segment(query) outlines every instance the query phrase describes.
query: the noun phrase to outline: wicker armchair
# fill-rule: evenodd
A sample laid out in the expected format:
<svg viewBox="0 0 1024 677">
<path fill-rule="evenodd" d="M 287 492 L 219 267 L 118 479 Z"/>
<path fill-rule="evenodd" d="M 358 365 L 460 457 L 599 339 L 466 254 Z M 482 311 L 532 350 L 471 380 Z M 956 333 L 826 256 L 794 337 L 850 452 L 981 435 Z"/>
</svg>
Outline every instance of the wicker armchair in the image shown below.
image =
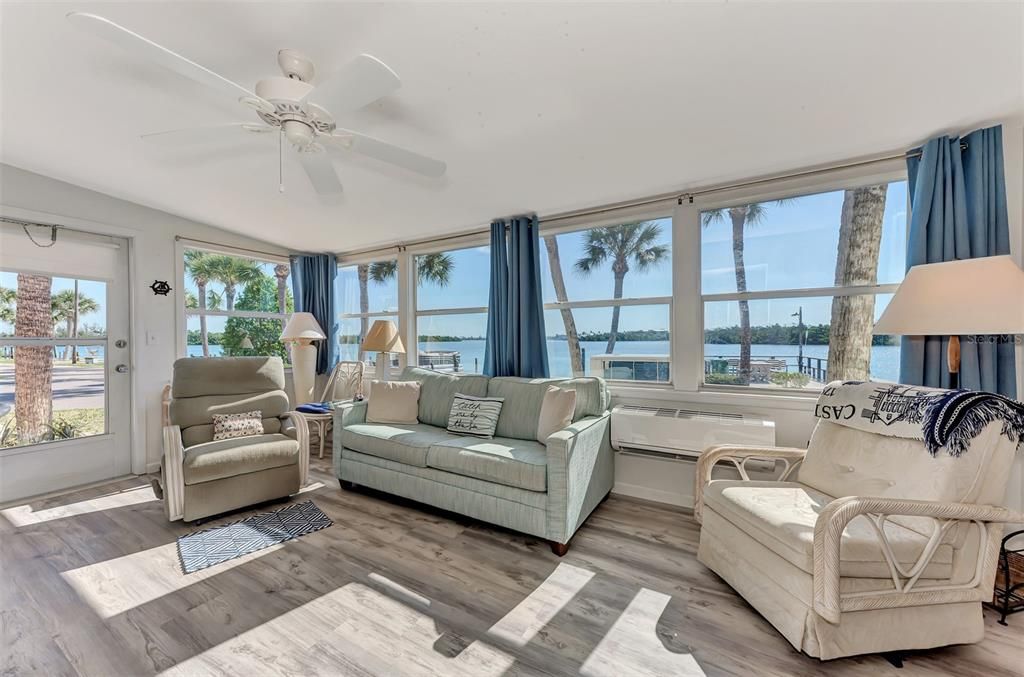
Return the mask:
<svg viewBox="0 0 1024 677">
<path fill-rule="evenodd" d="M 969 452 L 959 457 L 929 455 L 923 442 L 871 433 L 819 419 L 807 449 L 718 446 L 705 451 L 696 468 L 695 516 L 702 525 L 698 558 L 733 587 L 797 649 L 822 660 L 865 653 L 885 653 L 980 641 L 983 637 L 982 602 L 991 599 L 1003 523 L 1020 523 L 1024 517 L 1001 506 L 1017 444 L 1001 434 L 1002 423 L 994 420 L 974 439 Z M 775 481 L 751 480 L 745 466 L 752 460 L 776 462 L 782 473 Z M 739 473 L 739 480 L 712 479 L 712 469 L 723 461 Z"/>
</svg>

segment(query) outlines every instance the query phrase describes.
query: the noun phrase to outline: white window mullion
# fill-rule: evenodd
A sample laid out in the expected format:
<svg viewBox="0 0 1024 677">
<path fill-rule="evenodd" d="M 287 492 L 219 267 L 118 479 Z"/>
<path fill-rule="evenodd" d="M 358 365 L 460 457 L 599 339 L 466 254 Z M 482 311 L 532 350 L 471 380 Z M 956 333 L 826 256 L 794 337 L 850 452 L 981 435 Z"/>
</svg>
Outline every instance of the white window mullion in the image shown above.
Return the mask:
<svg viewBox="0 0 1024 677">
<path fill-rule="evenodd" d="M 414 271 L 413 254 L 404 250 L 399 252 L 397 259 L 398 271 L 398 324 L 399 334 L 403 339 L 406 349 L 406 354 L 400 358 L 400 363 L 406 366 L 418 364 L 418 347 L 415 311 L 416 298 L 415 289 L 416 283 Z"/>
<path fill-rule="evenodd" d="M 699 208 L 683 200 L 674 210 L 672 232 L 673 298 L 670 339 L 672 362 L 671 370 L 673 387 L 679 391 L 696 392 L 703 382 L 703 304 L 701 300 L 701 226 Z"/>
</svg>

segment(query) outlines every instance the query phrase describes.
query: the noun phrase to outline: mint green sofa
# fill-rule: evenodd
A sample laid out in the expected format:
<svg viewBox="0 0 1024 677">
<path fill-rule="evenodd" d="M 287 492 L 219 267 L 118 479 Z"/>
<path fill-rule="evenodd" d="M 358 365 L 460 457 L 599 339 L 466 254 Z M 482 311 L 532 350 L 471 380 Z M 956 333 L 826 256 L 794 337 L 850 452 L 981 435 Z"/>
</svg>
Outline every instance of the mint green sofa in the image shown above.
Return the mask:
<svg viewBox="0 0 1024 677">
<path fill-rule="evenodd" d="M 343 403 L 335 410 L 333 459 L 335 472 L 344 488 L 347 483 L 377 489 L 548 540 L 555 554 L 564 555 L 571 537 L 612 488 L 614 478 L 613 455 L 609 440 L 610 396 L 605 382 L 600 378 L 534 379 L 443 374 L 420 368 L 406 368 L 399 379 L 421 383 L 417 424 L 377 424 L 365 422 L 366 402 Z M 493 440 L 451 434 L 445 430 L 454 394 L 505 398 Z M 549 384 L 577 391 L 577 401 L 573 424 L 540 442 L 536 439 L 541 404 Z"/>
</svg>

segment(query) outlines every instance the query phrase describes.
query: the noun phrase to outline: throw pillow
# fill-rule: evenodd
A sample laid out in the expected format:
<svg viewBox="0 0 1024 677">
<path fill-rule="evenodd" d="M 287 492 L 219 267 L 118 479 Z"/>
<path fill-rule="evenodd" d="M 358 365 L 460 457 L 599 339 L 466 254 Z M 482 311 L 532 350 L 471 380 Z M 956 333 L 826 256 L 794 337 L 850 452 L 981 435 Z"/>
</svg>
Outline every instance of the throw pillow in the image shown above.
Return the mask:
<svg viewBox="0 0 1024 677">
<path fill-rule="evenodd" d="M 370 395 L 367 406 L 366 421 L 372 423 L 417 424 L 418 404 L 420 389 L 420 384 L 413 381 L 399 381 L 389 382 L 373 380 L 371 384 Z"/>
<path fill-rule="evenodd" d="M 214 430 L 213 441 L 263 434 L 262 412 L 258 409 L 250 412 L 227 414 L 216 414 L 212 415 Z"/>
<path fill-rule="evenodd" d="M 453 433 L 484 438 L 493 438 L 504 398 L 490 397 L 477 397 L 456 393 L 454 396 L 448 422 L 447 430 Z"/>
<path fill-rule="evenodd" d="M 564 389 L 553 386 L 548 386 L 542 403 L 538 425 L 537 440 L 546 445 L 547 438 L 552 434 L 569 426 L 572 422 L 576 404 L 577 392 L 573 389 Z"/>
</svg>

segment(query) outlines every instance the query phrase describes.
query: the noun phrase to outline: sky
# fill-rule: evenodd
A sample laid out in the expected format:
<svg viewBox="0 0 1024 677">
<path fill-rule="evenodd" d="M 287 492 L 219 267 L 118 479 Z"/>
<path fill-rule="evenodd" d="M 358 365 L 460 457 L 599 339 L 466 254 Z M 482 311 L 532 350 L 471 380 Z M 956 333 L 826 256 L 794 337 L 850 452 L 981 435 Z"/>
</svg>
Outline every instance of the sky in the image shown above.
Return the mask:
<svg viewBox="0 0 1024 677">
<path fill-rule="evenodd" d="M 796 198 L 783 204 L 767 203 L 764 220 L 745 229 L 745 264 L 749 291 L 793 289 L 831 286 L 834 280 L 843 190 Z M 454 265 L 450 284 L 443 288 L 426 282 L 417 289 L 418 310 L 488 306 L 489 246 L 450 251 Z M 878 274 L 878 283 L 898 283 L 904 278 L 906 227 L 906 182 L 891 183 L 887 192 Z M 705 226 L 701 246 L 703 294 L 712 294 L 736 291 L 730 225 L 727 220 Z M 614 282 L 609 264 L 584 277 L 572 266 L 583 254 L 585 231 L 558 235 L 559 252 L 569 300 L 612 299 Z M 830 321 L 831 301 L 830 297 L 751 301 L 751 322 L 755 325 L 797 323 L 792 314 L 802 307 L 805 325 L 822 324 Z M 487 327 L 484 314 L 420 317 L 417 333 L 465 336 L 484 336 Z M 671 296 L 671 264 L 667 262 L 647 272 L 629 271 L 624 282 L 624 297 Z M 623 308 L 619 329 L 669 329 L 669 312 L 667 304 Z M 340 269 L 338 285 L 341 312 L 359 312 L 359 290 L 355 266 Z M 705 304 L 705 327 L 710 328 L 738 325 L 738 303 L 731 301 Z M 397 284 L 393 279 L 384 284 L 369 282 L 370 312 L 397 310 Z M 580 332 L 609 330 L 612 309 L 574 309 L 574 318 Z M 545 303 L 556 301 L 545 249 L 541 245 L 543 296 Z M 662 243 L 671 244 L 671 217 L 655 221 L 663 231 Z M 565 333 L 561 321 L 546 327 L 548 336 Z M 889 298 L 885 295 L 876 305 L 876 316 L 881 313 Z"/>
<path fill-rule="evenodd" d="M 98 311 L 91 313 L 80 315 L 80 326 L 84 324 L 106 328 L 106 282 L 87 280 L 79 280 L 79 292 L 81 296 L 90 298 L 98 304 Z M 74 278 L 52 278 L 51 295 L 56 294 L 63 290 L 74 290 Z M 17 274 L 12 272 L 0 271 L 0 287 L 11 289 L 17 289 Z M 0 333 L 9 335 L 13 334 L 13 327 L 9 324 L 0 322 Z"/>
</svg>

